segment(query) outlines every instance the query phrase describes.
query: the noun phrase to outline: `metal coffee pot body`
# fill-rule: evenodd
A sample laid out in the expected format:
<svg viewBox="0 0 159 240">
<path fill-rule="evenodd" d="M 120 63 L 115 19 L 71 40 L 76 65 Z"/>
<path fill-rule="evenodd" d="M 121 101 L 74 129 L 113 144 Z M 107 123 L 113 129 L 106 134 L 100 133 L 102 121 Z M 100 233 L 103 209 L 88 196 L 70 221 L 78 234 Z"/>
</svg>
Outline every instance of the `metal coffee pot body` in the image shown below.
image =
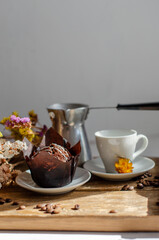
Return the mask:
<svg viewBox="0 0 159 240">
<path fill-rule="evenodd" d="M 48 106 L 47 110 L 48 110 L 51 121 L 52 121 L 52 125 L 57 132 L 61 135 L 73 145 L 77 143 L 80 139 L 81 147 L 81 153 L 79 159 L 79 165 L 81 165 L 86 161 L 91 159 L 91 152 L 89 144 L 86 133 L 85 127 L 84 125 L 89 109 L 88 105 L 80 104 L 54 104 L 49 106 Z"/>
</svg>

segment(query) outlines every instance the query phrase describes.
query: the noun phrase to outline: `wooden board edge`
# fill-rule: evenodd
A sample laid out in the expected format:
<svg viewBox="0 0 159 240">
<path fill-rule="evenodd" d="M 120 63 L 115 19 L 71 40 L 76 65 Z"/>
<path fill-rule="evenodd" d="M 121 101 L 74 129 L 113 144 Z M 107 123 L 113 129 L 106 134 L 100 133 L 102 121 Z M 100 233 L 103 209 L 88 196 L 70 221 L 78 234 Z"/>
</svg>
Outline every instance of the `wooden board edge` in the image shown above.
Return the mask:
<svg viewBox="0 0 159 240">
<path fill-rule="evenodd" d="M 159 231 L 159 216 L 133 217 L 111 217 L 95 216 L 97 217 L 89 216 L 77 216 L 63 217 L 53 216 L 45 218 L 43 217 L 10 217 L 2 216 L 0 219 L 0 230 L 16 230 L 47 231 L 92 231 L 94 232 L 101 231 L 105 232 L 110 231 L 114 231 L 112 232 L 119 231 L 125 232 L 134 231 Z"/>
</svg>

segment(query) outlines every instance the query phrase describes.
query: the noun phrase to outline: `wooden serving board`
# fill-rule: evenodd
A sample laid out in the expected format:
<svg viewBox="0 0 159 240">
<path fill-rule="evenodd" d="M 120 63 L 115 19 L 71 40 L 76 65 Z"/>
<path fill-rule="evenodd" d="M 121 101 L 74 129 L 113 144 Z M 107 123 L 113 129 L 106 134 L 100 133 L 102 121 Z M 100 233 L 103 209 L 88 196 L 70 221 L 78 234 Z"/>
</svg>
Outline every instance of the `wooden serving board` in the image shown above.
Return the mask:
<svg viewBox="0 0 159 240">
<path fill-rule="evenodd" d="M 15 201 L 17 201 L 21 204 L 26 206 L 26 210 L 16 210 L 18 206 L 12 206 L 11 203 L 5 203 L 4 205 L 0 205 L 0 230 L 40 230 L 91 231 L 159 231 L 159 206 L 155 203 L 159 201 L 159 188 L 152 187 L 150 186 L 143 189 L 137 189 L 136 186 L 136 181 L 122 182 L 108 182 L 96 177 L 92 177 L 91 181 L 71 192 L 64 195 L 54 196 L 47 196 L 38 194 L 24 189 L 15 185 L 0 191 L 0 197 L 5 198 L 10 198 Z M 63 210 L 58 214 L 48 214 L 34 208 L 39 203 L 48 203 L 61 204 Z M 120 191 L 123 185 L 127 183 L 135 187 L 134 191 Z M 159 159 L 154 159 L 156 163 L 156 167 L 151 172 L 154 176 L 159 174 Z M 72 210 L 72 208 L 75 204 L 80 204 L 80 210 Z M 111 209 L 116 211 L 116 213 L 109 213 Z"/>
</svg>

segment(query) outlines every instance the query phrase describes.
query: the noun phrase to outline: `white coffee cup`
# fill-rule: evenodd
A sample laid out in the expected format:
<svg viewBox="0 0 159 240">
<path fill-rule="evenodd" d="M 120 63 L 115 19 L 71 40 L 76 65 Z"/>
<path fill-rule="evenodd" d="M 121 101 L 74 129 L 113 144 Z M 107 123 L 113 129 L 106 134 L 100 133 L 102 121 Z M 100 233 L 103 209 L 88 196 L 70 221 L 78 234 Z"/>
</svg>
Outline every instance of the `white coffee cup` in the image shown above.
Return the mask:
<svg viewBox="0 0 159 240">
<path fill-rule="evenodd" d="M 137 132 L 134 130 L 103 130 L 95 133 L 96 141 L 97 148 L 106 170 L 106 172 L 112 173 L 116 173 L 115 166 L 115 161 L 116 163 L 119 157 L 124 158 L 130 159 L 132 161 L 138 156 L 146 149 L 148 144 L 148 140 L 146 136 L 141 134 L 137 135 Z M 137 142 L 141 139 L 143 140 L 142 146 L 135 152 Z"/>
</svg>

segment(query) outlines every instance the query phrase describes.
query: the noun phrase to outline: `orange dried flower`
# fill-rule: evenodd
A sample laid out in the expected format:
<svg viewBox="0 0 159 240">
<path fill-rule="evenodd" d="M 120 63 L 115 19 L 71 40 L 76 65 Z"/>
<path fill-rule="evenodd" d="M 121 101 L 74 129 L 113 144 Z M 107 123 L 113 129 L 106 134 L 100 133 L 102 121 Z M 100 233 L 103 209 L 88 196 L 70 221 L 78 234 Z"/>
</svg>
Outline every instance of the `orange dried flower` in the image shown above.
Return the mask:
<svg viewBox="0 0 159 240">
<path fill-rule="evenodd" d="M 122 158 L 118 158 L 118 162 L 115 163 L 115 167 L 117 172 L 120 173 L 129 173 L 133 172 L 133 168 L 132 163 L 130 160 L 131 159 Z"/>
</svg>

